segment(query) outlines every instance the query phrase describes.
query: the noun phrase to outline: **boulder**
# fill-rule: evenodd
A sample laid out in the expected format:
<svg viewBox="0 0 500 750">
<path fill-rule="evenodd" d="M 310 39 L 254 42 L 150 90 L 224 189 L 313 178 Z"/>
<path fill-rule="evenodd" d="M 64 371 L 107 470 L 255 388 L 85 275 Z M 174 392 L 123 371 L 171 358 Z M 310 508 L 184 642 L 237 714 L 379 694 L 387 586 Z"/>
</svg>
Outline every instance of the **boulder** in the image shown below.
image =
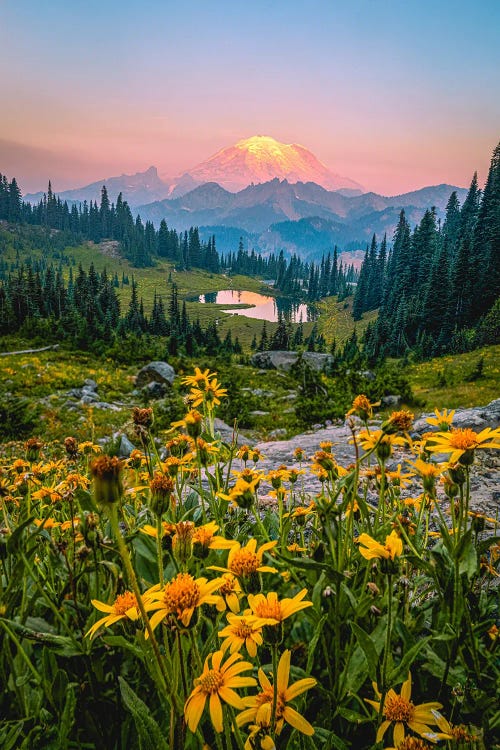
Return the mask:
<svg viewBox="0 0 500 750">
<path fill-rule="evenodd" d="M 160 361 L 154 361 L 144 366 L 137 375 L 136 380 L 136 385 L 139 389 L 145 386 L 152 382 L 155 382 L 165 384 L 172 385 L 175 377 L 175 371 L 168 363 Z"/>
<path fill-rule="evenodd" d="M 167 388 L 166 384 L 155 381 L 152 381 L 146 385 L 143 389 L 147 395 L 151 399 L 159 399 L 163 398 L 166 392 Z"/>
<path fill-rule="evenodd" d="M 478 432 L 488 427 L 495 429 L 500 426 L 500 399 L 496 399 L 485 406 L 462 409 L 457 409 L 453 418 L 452 426 L 456 428 L 470 428 Z M 430 425 L 426 422 L 426 418 L 435 416 L 433 412 L 422 415 L 413 425 L 413 431 L 418 434 L 425 432 L 438 430 L 438 427 Z"/>
<path fill-rule="evenodd" d="M 223 441 L 232 444 L 234 437 L 234 431 L 233 427 L 229 425 L 222 420 L 216 417 L 214 420 L 214 430 L 216 434 L 219 433 Z M 238 433 L 237 434 L 236 441 L 237 445 L 247 445 L 251 446 L 256 442 Z"/>
<path fill-rule="evenodd" d="M 287 372 L 295 365 L 300 358 L 312 369 L 316 371 L 321 371 L 327 368 L 333 361 L 332 355 L 324 353 L 304 352 L 301 354 L 293 351 L 269 350 L 270 351 L 257 352 L 251 356 L 251 361 L 252 365 L 263 369 L 275 369 Z"/>
<path fill-rule="evenodd" d="M 382 405 L 387 406 L 391 406 L 391 407 L 399 405 L 402 399 L 400 395 L 395 394 L 393 395 L 388 395 L 381 398 L 381 401 Z"/>
</svg>

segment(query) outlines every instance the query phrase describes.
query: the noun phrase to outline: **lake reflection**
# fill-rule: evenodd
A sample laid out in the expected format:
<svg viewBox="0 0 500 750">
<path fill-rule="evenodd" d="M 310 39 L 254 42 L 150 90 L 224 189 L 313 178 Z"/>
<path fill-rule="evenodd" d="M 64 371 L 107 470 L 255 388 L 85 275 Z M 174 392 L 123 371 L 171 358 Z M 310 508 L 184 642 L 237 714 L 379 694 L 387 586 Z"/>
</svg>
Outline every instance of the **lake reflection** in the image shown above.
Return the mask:
<svg viewBox="0 0 500 750">
<path fill-rule="evenodd" d="M 199 296 L 198 301 L 203 304 L 208 303 L 223 305 L 235 305 L 242 304 L 252 306 L 247 308 L 233 309 L 226 309 L 222 312 L 241 315 L 246 317 L 274 322 L 281 316 L 294 322 L 313 320 L 315 316 L 314 311 L 311 307 L 303 303 L 296 303 L 287 298 L 276 298 L 249 291 L 225 290 L 217 292 L 207 293 Z"/>
</svg>

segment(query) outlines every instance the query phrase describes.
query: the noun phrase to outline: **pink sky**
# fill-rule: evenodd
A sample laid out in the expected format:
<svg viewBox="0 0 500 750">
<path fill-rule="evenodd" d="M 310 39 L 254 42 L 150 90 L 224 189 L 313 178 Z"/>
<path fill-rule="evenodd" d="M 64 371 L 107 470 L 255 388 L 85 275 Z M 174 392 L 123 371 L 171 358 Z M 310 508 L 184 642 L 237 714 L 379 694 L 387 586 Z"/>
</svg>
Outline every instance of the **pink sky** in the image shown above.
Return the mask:
<svg viewBox="0 0 500 750">
<path fill-rule="evenodd" d="M 154 164 L 162 176 L 176 176 L 223 148 L 256 134 L 266 134 L 286 143 L 302 143 L 332 170 L 382 194 L 396 194 L 440 182 L 467 187 L 475 169 L 484 183 L 492 153 L 500 134 L 500 49 L 496 35 L 500 18 L 500 3 L 486 0 L 474 8 L 463 0 L 402 4 L 393 0 L 353 0 L 349 5 L 318 0 L 290 0 L 285 4 L 256 0 L 251 6 L 221 0 L 216 5 L 194 0 L 186 7 L 152 0 L 146 9 L 136 0 L 89 0 L 83 5 L 54 0 L 48 5 L 31 0 L 13 4 L 0 1 L 0 70 L 15 70 L 15 75 L 0 77 L 2 120 L 0 135 L 0 173 L 17 177 L 24 192 L 44 189 L 49 177 L 58 191 L 119 174 L 141 171 Z"/>
</svg>

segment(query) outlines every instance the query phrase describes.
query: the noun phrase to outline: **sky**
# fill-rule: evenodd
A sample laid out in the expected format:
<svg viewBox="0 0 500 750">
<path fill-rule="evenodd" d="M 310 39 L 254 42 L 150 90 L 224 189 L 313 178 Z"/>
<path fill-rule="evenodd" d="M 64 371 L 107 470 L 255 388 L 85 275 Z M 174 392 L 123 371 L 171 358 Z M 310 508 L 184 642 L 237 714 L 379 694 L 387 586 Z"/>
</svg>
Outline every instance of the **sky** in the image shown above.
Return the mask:
<svg viewBox="0 0 500 750">
<path fill-rule="evenodd" d="M 307 147 L 334 172 L 360 182 L 366 188 L 389 196 L 441 182 L 468 187 L 475 169 L 484 183 L 493 150 L 500 138 L 500 2 L 496 0 L 315 0 L 174 0 L 71 0 L 0 0 L 0 173 L 17 178 L 23 192 L 45 189 L 49 177 L 56 192 L 122 173 L 134 173 L 155 165 L 163 177 L 175 177 L 235 141 L 259 134 Z"/>
</svg>

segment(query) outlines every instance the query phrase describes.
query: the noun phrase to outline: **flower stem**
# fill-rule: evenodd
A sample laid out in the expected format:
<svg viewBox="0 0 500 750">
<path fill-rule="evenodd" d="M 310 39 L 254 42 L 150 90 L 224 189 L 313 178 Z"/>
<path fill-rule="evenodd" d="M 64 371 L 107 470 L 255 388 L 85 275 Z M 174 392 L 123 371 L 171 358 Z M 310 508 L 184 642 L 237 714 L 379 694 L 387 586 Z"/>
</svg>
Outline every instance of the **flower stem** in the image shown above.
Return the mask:
<svg viewBox="0 0 500 750">
<path fill-rule="evenodd" d="M 168 695 L 169 680 L 150 621 L 145 608 L 144 603 L 132 563 L 130 557 L 129 552 L 119 528 L 116 503 L 112 503 L 109 508 L 109 516 L 111 528 L 118 545 L 118 550 L 122 559 L 126 572 L 136 598 L 140 612 L 146 628 L 161 675 L 164 688 Z"/>
</svg>

